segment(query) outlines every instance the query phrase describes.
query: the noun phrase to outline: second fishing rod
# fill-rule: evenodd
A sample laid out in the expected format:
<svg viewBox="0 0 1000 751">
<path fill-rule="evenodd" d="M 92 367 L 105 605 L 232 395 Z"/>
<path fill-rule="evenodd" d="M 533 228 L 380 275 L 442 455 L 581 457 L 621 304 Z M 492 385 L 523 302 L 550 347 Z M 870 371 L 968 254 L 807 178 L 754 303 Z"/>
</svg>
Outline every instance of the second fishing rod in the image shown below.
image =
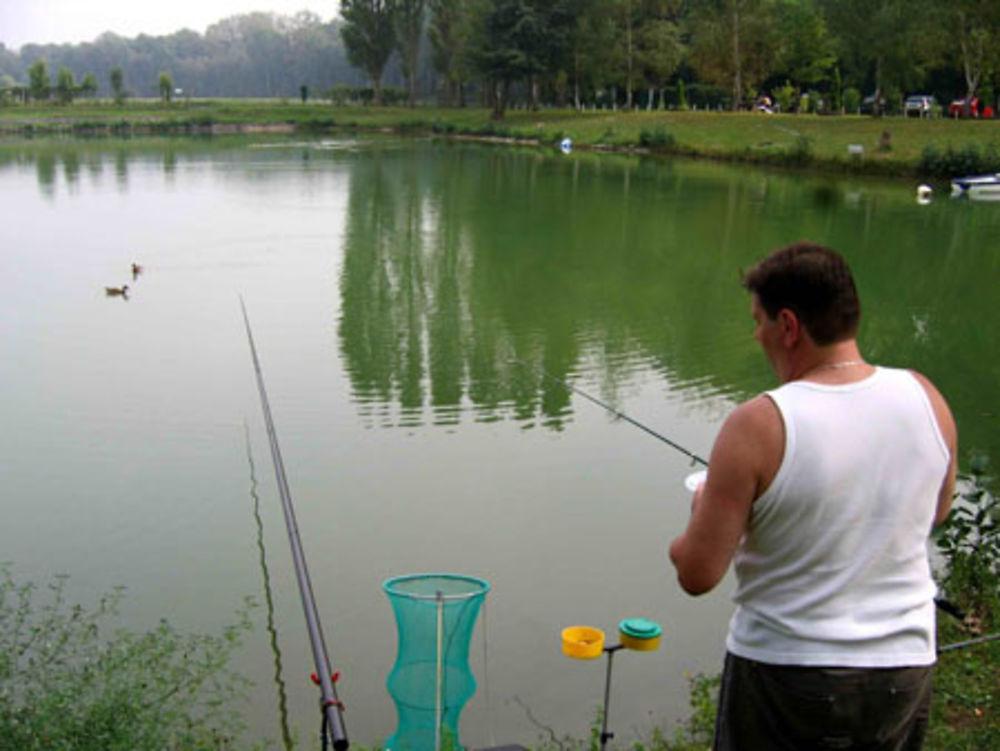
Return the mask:
<svg viewBox="0 0 1000 751">
<path fill-rule="evenodd" d="M 565 380 L 548 373 L 543 367 L 538 370 L 547 379 L 558 384 L 607 411 L 616 417 L 625 421 L 640 429 L 691 459 L 692 463 L 708 467 L 708 461 L 695 453 L 600 399 L 577 387 Z M 530 368 L 529 364 L 515 358 L 514 362 Z"/>
</svg>

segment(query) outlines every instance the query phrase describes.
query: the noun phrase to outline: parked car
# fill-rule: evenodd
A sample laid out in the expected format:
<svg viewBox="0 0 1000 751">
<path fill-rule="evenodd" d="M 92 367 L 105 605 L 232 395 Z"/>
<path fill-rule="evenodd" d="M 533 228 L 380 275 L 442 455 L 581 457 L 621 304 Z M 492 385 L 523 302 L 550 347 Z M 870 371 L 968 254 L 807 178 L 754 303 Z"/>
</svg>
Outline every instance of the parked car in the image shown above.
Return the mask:
<svg viewBox="0 0 1000 751">
<path fill-rule="evenodd" d="M 907 97 L 904 103 L 904 116 L 932 117 L 936 110 L 936 101 L 934 97 L 929 95 L 912 95 Z"/>
<path fill-rule="evenodd" d="M 949 114 L 951 117 L 960 118 L 970 117 L 975 118 L 979 118 L 979 102 L 978 97 L 973 97 L 969 98 L 965 98 L 953 100 L 949 106 Z"/>
</svg>

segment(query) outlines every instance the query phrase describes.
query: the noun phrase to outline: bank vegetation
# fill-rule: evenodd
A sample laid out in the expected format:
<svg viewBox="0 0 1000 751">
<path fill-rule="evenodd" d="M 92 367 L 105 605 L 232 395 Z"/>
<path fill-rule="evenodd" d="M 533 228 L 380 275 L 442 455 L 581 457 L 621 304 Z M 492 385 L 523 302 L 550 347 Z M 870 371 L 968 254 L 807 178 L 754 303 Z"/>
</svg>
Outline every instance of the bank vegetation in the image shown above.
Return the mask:
<svg viewBox="0 0 1000 751">
<path fill-rule="evenodd" d="M 852 173 L 942 179 L 960 175 L 1000 171 L 1000 128 L 992 121 L 893 117 L 800 115 L 707 111 L 617 111 L 521 108 L 510 111 L 502 122 L 494 120 L 488 108 L 388 107 L 256 99 L 190 100 L 166 104 L 149 98 L 119 105 L 106 101 L 77 102 L 65 108 L 43 103 L 0 109 L 0 137 L 91 136 L 133 137 L 146 134 L 207 135 L 237 132 L 278 132 L 333 136 L 363 133 L 389 133 L 459 139 L 470 138 L 505 143 L 518 143 L 545 149 L 631 151 L 661 155 L 676 155 Z"/>
</svg>

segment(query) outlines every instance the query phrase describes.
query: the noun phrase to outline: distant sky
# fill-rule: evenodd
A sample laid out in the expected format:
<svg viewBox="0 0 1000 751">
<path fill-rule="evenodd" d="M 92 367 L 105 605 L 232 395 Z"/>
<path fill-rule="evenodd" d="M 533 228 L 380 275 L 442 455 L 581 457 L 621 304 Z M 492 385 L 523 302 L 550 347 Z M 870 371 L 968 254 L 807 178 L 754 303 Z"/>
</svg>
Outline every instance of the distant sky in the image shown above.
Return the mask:
<svg viewBox="0 0 1000 751">
<path fill-rule="evenodd" d="M 104 31 L 111 31 L 125 37 L 135 37 L 142 33 L 157 36 L 169 34 L 186 27 L 202 34 L 208 26 L 225 17 L 257 11 L 265 11 L 291 15 L 301 10 L 310 10 L 326 21 L 334 17 L 339 10 L 339 0 L 0 0 L 0 41 L 13 51 L 28 43 L 75 43 L 92 41 Z"/>
</svg>

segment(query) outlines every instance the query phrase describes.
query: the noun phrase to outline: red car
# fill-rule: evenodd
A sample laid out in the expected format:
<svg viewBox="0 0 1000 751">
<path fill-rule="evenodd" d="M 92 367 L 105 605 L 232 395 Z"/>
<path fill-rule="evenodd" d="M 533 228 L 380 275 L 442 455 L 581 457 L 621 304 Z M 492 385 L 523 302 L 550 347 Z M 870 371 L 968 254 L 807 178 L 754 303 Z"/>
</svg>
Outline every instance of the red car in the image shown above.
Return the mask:
<svg viewBox="0 0 1000 751">
<path fill-rule="evenodd" d="M 963 118 L 968 117 L 975 118 L 979 118 L 979 99 L 975 96 L 970 99 L 957 99 L 952 101 L 949 107 L 949 116 L 956 118 Z"/>
</svg>

